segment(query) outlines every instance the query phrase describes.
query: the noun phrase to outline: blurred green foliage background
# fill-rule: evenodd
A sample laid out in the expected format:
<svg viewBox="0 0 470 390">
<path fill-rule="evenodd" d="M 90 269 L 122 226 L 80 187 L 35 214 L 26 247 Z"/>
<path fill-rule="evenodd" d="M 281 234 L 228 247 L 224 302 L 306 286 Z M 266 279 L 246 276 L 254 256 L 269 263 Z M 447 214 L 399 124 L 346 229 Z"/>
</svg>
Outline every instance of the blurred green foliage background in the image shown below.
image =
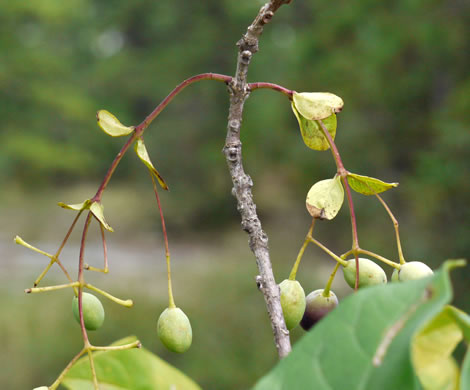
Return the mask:
<svg viewBox="0 0 470 390">
<path fill-rule="evenodd" d="M 0 3 L 0 116 L 0 225 L 2 317 L 0 321 L 1 361 L 0 388 L 21 389 L 51 382 L 80 347 L 80 332 L 71 319 L 68 295 L 26 296 L 22 294 L 45 264 L 39 257 L 24 261 L 24 248 L 13 247 L 11 240 L 15 233 L 54 252 L 73 215 L 54 206 L 57 201 L 75 203 L 92 196 L 123 141 L 107 137 L 95 124 L 95 111 L 105 107 L 127 125 L 137 125 L 181 80 L 202 72 L 235 73 L 236 43 L 263 3 L 252 0 L 167 1 L 15 0 Z M 340 116 L 336 141 L 348 170 L 401 184 L 384 196 L 400 222 L 404 252 L 408 260 L 423 260 L 436 268 L 445 258 L 468 257 L 470 246 L 470 163 L 470 3 L 460 0 L 335 1 L 296 0 L 281 9 L 265 30 L 249 71 L 249 81 L 270 81 L 298 91 L 330 91 L 342 97 L 346 106 Z M 172 190 L 162 196 L 174 259 L 176 300 L 192 319 L 196 337 L 191 351 L 182 357 L 166 353 L 155 337 L 156 318 L 166 303 L 164 260 L 159 222 L 146 170 L 132 152 L 122 161 L 104 197 L 108 220 L 117 232 L 108 238 L 110 247 L 128 244 L 130 257 L 122 259 L 116 276 L 94 276 L 96 283 L 135 299 L 137 304 L 130 315 L 108 303 L 106 331 L 97 334 L 96 343 L 109 343 L 134 332 L 148 347 L 190 375 L 205 388 L 247 388 L 277 360 L 263 301 L 255 286 L 256 267 L 241 229 L 222 150 L 225 138 L 228 101 L 224 84 L 204 81 L 182 92 L 147 130 L 146 143 L 154 163 Z M 270 242 L 276 278 L 285 279 L 311 221 L 304 208 L 305 195 L 313 182 L 333 176 L 335 169 L 330 153 L 309 151 L 302 142 L 296 121 L 284 96 L 268 90 L 258 90 L 247 100 L 242 131 L 245 169 L 253 177 L 255 201 Z M 375 199 L 355 196 L 361 246 L 397 258 L 391 221 Z M 331 249 L 342 254 L 350 245 L 349 217 L 346 205 L 336 220 L 318 224 L 315 235 Z M 315 247 L 308 250 L 299 278 L 309 292 L 324 283 L 333 263 Z M 456 305 L 469 311 L 469 268 L 456 272 Z M 64 262 L 74 270 L 77 247 Z M 338 295 L 349 293 L 341 280 L 337 281 Z M 64 282 L 58 271 L 46 283 Z M 147 259 L 131 267 L 133 257 Z M 302 334 L 296 329 L 294 340 Z"/>
</svg>

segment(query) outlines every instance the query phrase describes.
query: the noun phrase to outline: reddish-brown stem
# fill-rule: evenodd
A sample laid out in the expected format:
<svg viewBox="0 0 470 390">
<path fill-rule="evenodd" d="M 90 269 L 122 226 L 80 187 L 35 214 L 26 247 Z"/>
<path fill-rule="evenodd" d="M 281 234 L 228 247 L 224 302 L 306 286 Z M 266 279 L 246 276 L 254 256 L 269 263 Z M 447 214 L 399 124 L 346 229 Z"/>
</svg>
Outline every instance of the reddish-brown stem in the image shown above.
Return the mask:
<svg viewBox="0 0 470 390">
<path fill-rule="evenodd" d="M 142 123 L 138 125 L 126 143 L 121 149 L 113 161 L 95 195 L 91 200 L 93 202 L 100 202 L 102 194 L 110 180 L 121 159 L 136 139 L 142 135 L 144 131 L 150 124 L 163 110 L 173 99 L 177 95 L 186 87 L 196 82 L 204 80 L 214 80 L 228 83 L 232 80 L 231 76 L 213 73 L 205 73 L 196 75 L 185 80 L 175 87 L 163 101 L 146 117 Z"/>
<path fill-rule="evenodd" d="M 89 344 L 87 333 L 85 327 L 83 315 L 82 299 L 84 279 L 83 273 L 84 269 L 84 254 L 87 234 L 93 214 L 90 211 L 87 216 L 84 227 L 81 240 L 79 256 L 79 262 L 78 281 L 80 284 L 78 290 L 78 304 L 80 324 L 83 338 L 85 345 Z"/>
<path fill-rule="evenodd" d="M 103 248 L 104 264 L 104 269 L 106 273 L 108 269 L 108 264 L 107 247 L 105 234 L 104 227 L 100 224 L 101 235 L 102 239 Z"/>
<path fill-rule="evenodd" d="M 74 219 L 70 227 L 67 232 L 67 233 L 60 246 L 55 255 L 57 257 L 59 257 L 60 254 L 65 245 L 69 238 L 77 222 L 83 211 L 84 210 L 80 210 Z"/>
<path fill-rule="evenodd" d="M 67 233 L 61 245 L 57 251 L 55 255 L 55 260 L 64 273 L 67 278 L 71 283 L 73 281 L 65 268 L 59 259 L 59 256 L 61 252 L 69 238 L 80 216 L 81 216 L 82 210 L 76 215 L 76 216 L 67 232 Z"/>
<path fill-rule="evenodd" d="M 167 266 L 168 291 L 169 297 L 169 308 L 173 308 L 176 307 L 174 300 L 172 289 L 171 275 L 170 258 L 170 254 L 168 240 L 167 232 L 160 200 L 158 192 L 157 185 L 152 172 L 149 170 L 150 175 L 152 180 L 153 187 L 157 202 L 162 226 L 162 230 L 164 239 L 166 260 Z"/>
<path fill-rule="evenodd" d="M 151 176 L 155 195 L 156 197 L 158 207 L 161 220 L 163 236 L 164 238 L 165 252 L 166 256 L 170 256 L 168 240 L 165 222 L 159 196 L 156 183 L 154 178 L 152 172 L 149 171 Z"/>
<path fill-rule="evenodd" d="M 271 89 L 279 92 L 283 94 L 289 98 L 291 100 L 292 100 L 292 96 L 294 91 L 290 90 L 279 85 L 273 83 L 263 82 L 257 82 L 253 83 L 249 83 L 247 88 L 251 91 L 258 89 Z"/>
<path fill-rule="evenodd" d="M 351 191 L 347 178 L 348 173 L 344 166 L 338 150 L 334 141 L 327 129 L 322 120 L 317 121 L 320 125 L 331 149 L 337 168 L 337 172 L 341 177 L 342 182 L 344 187 L 345 188 L 349 206 L 351 219 L 352 233 L 353 248 L 352 249 L 355 256 L 356 262 L 356 271 L 355 290 L 358 290 L 359 270 L 358 252 L 359 247 L 356 218 L 354 208 Z"/>
</svg>

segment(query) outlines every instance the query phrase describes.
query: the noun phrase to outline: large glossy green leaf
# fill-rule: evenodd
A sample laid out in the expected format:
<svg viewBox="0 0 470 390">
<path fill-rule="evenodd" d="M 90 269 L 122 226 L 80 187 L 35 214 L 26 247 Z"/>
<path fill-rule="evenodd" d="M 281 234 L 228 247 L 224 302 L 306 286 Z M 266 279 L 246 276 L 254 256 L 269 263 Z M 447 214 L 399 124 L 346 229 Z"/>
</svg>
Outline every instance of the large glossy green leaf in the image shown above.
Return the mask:
<svg viewBox="0 0 470 390">
<path fill-rule="evenodd" d="M 165 191 L 169 189 L 166 183 L 163 178 L 156 169 L 153 164 L 149 156 L 143 140 L 138 138 L 135 144 L 135 151 L 138 156 L 156 178 L 160 185 Z"/>
<path fill-rule="evenodd" d="M 411 340 L 416 331 L 442 310 L 443 306 L 450 301 L 452 294 L 448 273 L 450 268 L 462 262 L 448 262 L 431 277 L 402 283 L 371 287 L 357 292 L 348 297 L 334 310 L 322 320 L 294 346 L 293 351 L 256 384 L 254 390 L 299 390 L 304 389 L 327 390 L 343 390 L 347 389 L 362 390 L 395 390 L 399 389 L 418 390 L 420 386 L 413 369 L 410 351 Z"/>
<path fill-rule="evenodd" d="M 374 195 L 386 191 L 390 189 L 398 186 L 398 183 L 387 183 L 375 178 L 370 177 L 356 174 L 349 172 L 347 178 L 349 184 L 353 190 L 364 195 Z"/>
<path fill-rule="evenodd" d="M 311 216 L 315 218 L 332 220 L 337 215 L 344 201 L 344 192 L 340 176 L 337 175 L 333 178 L 320 181 L 314 184 L 308 192 L 306 200 L 306 207 Z"/>
<path fill-rule="evenodd" d="M 311 120 L 306 118 L 299 113 L 293 103 L 292 103 L 291 107 L 298 121 L 302 137 L 305 145 L 314 150 L 323 151 L 329 149 L 329 145 L 327 140 L 319 123 L 315 120 Z M 336 115 L 333 114 L 322 120 L 333 140 L 335 139 L 337 124 Z"/>
<path fill-rule="evenodd" d="M 114 115 L 109 112 L 105 110 L 99 110 L 97 113 L 97 118 L 98 124 L 105 133 L 113 137 L 124 136 L 130 134 L 134 130 L 134 126 L 124 126 Z"/>
<path fill-rule="evenodd" d="M 298 93 L 294 91 L 293 96 L 293 104 L 300 115 L 310 120 L 320 120 L 329 117 L 333 114 L 340 112 L 342 110 L 344 103 L 342 99 L 336 95 L 326 92 L 320 92 L 310 93 L 308 92 Z"/>
<path fill-rule="evenodd" d="M 200 390 L 199 386 L 183 373 L 144 348 L 119 351 L 103 351 L 94 353 L 94 361 L 97 375 L 101 390 Z M 90 367 L 88 355 L 78 360 L 65 377 L 63 385 L 70 390 L 93 390 Z M 112 344 L 116 346 L 134 342 L 136 337 L 129 337 Z"/>
</svg>

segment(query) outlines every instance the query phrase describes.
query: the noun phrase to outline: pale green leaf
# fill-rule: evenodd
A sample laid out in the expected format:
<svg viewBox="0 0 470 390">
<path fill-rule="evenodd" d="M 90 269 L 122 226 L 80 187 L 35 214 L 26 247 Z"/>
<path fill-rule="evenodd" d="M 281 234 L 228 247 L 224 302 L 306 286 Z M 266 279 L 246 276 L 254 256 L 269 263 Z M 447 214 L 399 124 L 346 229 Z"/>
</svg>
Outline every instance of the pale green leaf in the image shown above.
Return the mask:
<svg viewBox="0 0 470 390">
<path fill-rule="evenodd" d="M 62 202 L 58 202 L 58 205 L 63 208 L 68 209 L 79 211 L 90 208 L 90 200 L 88 199 L 83 202 L 78 204 L 66 204 Z"/>
<path fill-rule="evenodd" d="M 452 308 L 447 306 L 414 336 L 411 349 L 412 357 L 412 361 L 419 379 L 425 390 L 458 390 L 459 374 L 458 366 L 452 356 L 453 351 L 463 338 L 462 331 L 456 322 L 452 313 Z"/>
<path fill-rule="evenodd" d="M 341 111 L 344 104 L 343 100 L 339 97 L 331 93 L 326 92 L 322 93 L 301 93 L 293 92 L 293 103 L 300 115 L 309 120 L 320 120 L 328 117 Z"/>
<path fill-rule="evenodd" d="M 104 132 L 113 137 L 116 137 L 128 135 L 136 128 L 133 126 L 128 127 L 123 125 L 114 115 L 109 112 L 105 110 L 99 110 L 97 113 L 97 118 L 98 124 Z"/>
<path fill-rule="evenodd" d="M 321 320 L 300 340 L 295 344 L 291 353 L 280 361 L 253 389 L 258 390 L 295 390 L 300 389 L 337 390 L 417 390 L 422 389 L 415 374 L 411 360 L 410 345 L 413 335 L 431 319 L 435 317 L 452 298 L 452 291 L 448 273 L 450 268 L 461 265 L 461 262 L 447 262 L 432 277 L 407 282 L 373 286 L 359 291 L 345 298 L 337 307 Z"/>
<path fill-rule="evenodd" d="M 461 371 L 460 390 L 470 390 L 470 348 L 467 348 L 467 351 L 464 360 L 462 364 Z"/>
<path fill-rule="evenodd" d="M 351 188 L 355 191 L 364 195 L 374 195 L 386 191 L 390 189 L 398 186 L 398 183 L 387 183 L 375 178 L 360 175 L 348 172 L 347 180 Z"/>
<path fill-rule="evenodd" d="M 115 231 L 111 228 L 111 227 L 106 221 L 104 215 L 104 208 L 102 204 L 98 202 L 93 202 L 90 207 L 90 210 L 97 219 L 105 229 L 111 232 Z"/>
<path fill-rule="evenodd" d="M 164 180 L 157 170 L 156 170 L 151 161 L 146 148 L 143 140 L 141 139 L 137 139 L 137 140 L 134 147 L 136 153 L 141 160 L 155 176 L 157 179 L 160 185 L 163 189 L 168 190 L 168 187 Z"/>
<path fill-rule="evenodd" d="M 331 220 L 337 215 L 344 201 L 344 192 L 340 176 L 337 175 L 333 178 L 320 181 L 314 184 L 308 192 L 306 200 L 306 207 L 311 216 L 320 219 L 326 219 Z"/>
<path fill-rule="evenodd" d="M 301 133 L 303 139 L 305 144 L 311 149 L 320 151 L 327 150 L 329 146 L 328 142 L 318 121 L 312 120 L 307 119 L 298 113 L 293 103 L 292 103 L 291 107 L 298 121 Z M 331 136 L 334 141 L 336 133 L 337 124 L 336 115 L 334 114 L 322 120 L 324 124 Z"/>
<path fill-rule="evenodd" d="M 144 348 L 119 351 L 102 351 L 93 353 L 96 372 L 101 390 L 200 390 L 199 386 L 183 373 Z M 94 390 L 88 355 L 78 360 L 65 377 L 63 385 L 71 390 Z M 135 337 L 129 337 L 112 344 L 118 346 L 136 341 Z"/>
</svg>

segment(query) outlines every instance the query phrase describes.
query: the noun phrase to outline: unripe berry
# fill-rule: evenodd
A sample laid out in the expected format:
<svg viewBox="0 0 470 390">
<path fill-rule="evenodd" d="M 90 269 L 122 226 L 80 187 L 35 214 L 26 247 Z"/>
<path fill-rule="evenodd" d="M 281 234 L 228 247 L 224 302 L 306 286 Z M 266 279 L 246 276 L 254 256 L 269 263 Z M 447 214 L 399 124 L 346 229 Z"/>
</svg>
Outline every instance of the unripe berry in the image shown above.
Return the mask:
<svg viewBox="0 0 470 390">
<path fill-rule="evenodd" d="M 165 309 L 158 319 L 157 328 L 158 335 L 163 344 L 170 350 L 178 353 L 182 353 L 188 350 L 192 342 L 192 330 L 190 322 L 185 313 L 179 308 L 174 307 Z"/>
<path fill-rule="evenodd" d="M 404 264 L 400 267 L 398 274 L 398 281 L 405 281 L 418 279 L 433 275 L 433 270 L 424 263 L 416 261 L 412 261 Z"/>
<path fill-rule="evenodd" d="M 99 299 L 95 296 L 91 294 L 83 292 L 82 295 L 82 306 L 85 328 L 88 330 L 96 330 L 101 327 L 103 323 L 105 318 L 105 314 L 104 309 Z M 74 296 L 72 303 L 72 307 L 74 316 L 78 323 L 80 323 L 78 301 L 78 297 Z"/>
<path fill-rule="evenodd" d="M 290 330 L 299 324 L 305 311 L 306 303 L 304 290 L 298 281 L 286 279 L 279 284 L 281 295 L 280 300 L 287 329 Z"/>
<path fill-rule="evenodd" d="M 359 258 L 359 277 L 358 286 L 359 288 L 369 286 L 386 283 L 387 279 L 386 275 L 383 269 L 374 262 L 368 259 L 364 258 Z M 343 272 L 344 278 L 350 287 L 353 288 L 355 287 L 356 270 L 356 263 L 355 259 L 347 260 L 347 266 L 343 267 Z"/>
<path fill-rule="evenodd" d="M 307 331 L 321 319 L 338 305 L 338 300 L 335 294 L 330 289 L 329 296 L 323 296 L 324 289 L 319 289 L 310 293 L 306 298 L 306 308 L 300 324 L 303 329 Z"/>
</svg>

